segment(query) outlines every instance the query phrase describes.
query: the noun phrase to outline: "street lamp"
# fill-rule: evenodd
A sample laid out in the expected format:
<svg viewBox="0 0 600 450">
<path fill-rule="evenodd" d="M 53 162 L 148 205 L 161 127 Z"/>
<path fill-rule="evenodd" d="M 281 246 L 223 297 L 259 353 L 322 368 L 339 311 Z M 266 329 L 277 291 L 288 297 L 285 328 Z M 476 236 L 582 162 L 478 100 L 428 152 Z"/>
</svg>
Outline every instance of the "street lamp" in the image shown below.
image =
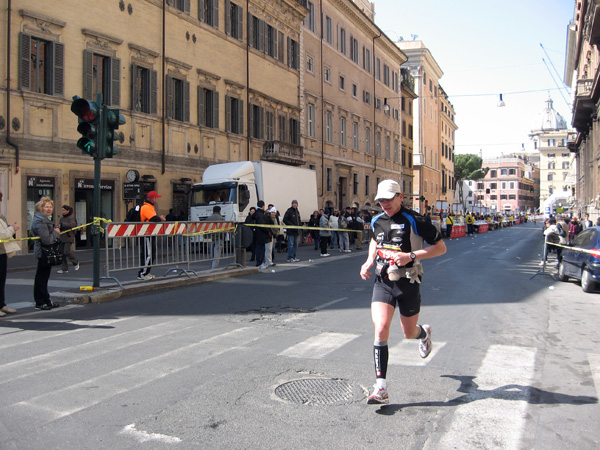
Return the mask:
<svg viewBox="0 0 600 450">
<path fill-rule="evenodd" d="M 384 98 L 384 102 L 383 109 L 385 113 L 389 113 L 390 109 L 391 109 L 389 103 L 388 105 L 388 100 L 395 99 L 401 99 L 402 97 L 400 96 L 398 97 L 396 97 Z"/>
</svg>

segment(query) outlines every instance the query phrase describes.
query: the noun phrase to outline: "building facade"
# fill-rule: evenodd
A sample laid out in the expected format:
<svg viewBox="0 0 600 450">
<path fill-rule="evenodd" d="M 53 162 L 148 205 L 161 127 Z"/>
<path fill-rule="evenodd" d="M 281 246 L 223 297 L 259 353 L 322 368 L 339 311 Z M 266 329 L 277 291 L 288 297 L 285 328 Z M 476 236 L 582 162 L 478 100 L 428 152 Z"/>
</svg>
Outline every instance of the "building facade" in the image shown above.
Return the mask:
<svg viewBox="0 0 600 450">
<path fill-rule="evenodd" d="M 574 5 L 574 18 L 567 30 L 567 48 L 565 66 L 565 83 L 574 89 L 572 125 L 575 131 L 568 141 L 568 149 L 575 154 L 576 179 L 574 192 L 576 201 L 574 208 L 580 215 L 589 214 L 591 219 L 595 221 L 599 217 L 600 199 L 600 134 L 597 117 L 600 106 L 600 73 L 599 69 L 600 59 L 600 0 L 575 0 Z"/>
</svg>

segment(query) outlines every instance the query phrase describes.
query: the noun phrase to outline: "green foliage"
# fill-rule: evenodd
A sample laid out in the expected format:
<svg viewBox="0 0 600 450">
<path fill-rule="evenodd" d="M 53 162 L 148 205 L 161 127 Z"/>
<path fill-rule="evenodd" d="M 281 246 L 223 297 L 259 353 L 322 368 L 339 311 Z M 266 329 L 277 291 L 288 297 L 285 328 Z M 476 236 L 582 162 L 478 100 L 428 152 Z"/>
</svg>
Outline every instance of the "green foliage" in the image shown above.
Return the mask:
<svg viewBox="0 0 600 450">
<path fill-rule="evenodd" d="M 482 169 L 482 158 L 473 154 L 459 154 L 455 155 L 454 174 L 457 182 L 464 180 L 478 180 L 484 177 L 487 172 L 487 169 Z"/>
</svg>

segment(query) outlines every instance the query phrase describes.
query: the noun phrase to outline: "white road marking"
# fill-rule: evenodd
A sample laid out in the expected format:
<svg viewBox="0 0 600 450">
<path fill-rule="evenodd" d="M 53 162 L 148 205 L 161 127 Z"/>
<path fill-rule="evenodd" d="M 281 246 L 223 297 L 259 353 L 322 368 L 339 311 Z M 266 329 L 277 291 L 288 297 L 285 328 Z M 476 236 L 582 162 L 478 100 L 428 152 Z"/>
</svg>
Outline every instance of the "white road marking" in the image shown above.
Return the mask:
<svg viewBox="0 0 600 450">
<path fill-rule="evenodd" d="M 162 434 L 153 433 L 149 433 L 145 431 L 135 430 L 135 424 L 130 424 L 123 428 L 123 430 L 119 433 L 130 436 L 140 443 L 144 443 L 150 441 L 157 441 L 169 444 L 177 443 L 181 442 L 181 439 L 176 437 Z"/>
<path fill-rule="evenodd" d="M 302 358 L 319 359 L 323 357 L 346 344 L 359 337 L 360 335 L 328 332 L 326 333 L 321 333 L 286 349 L 278 354 L 278 355 L 294 358 Z"/>
<path fill-rule="evenodd" d="M 394 346 L 389 348 L 389 365 L 414 366 L 426 366 L 446 344 L 445 342 L 433 341 L 433 348 L 429 356 L 425 359 L 420 357 L 418 347 L 419 341 L 415 339 L 406 339 Z"/>
<path fill-rule="evenodd" d="M 495 345 L 489 348 L 468 393 L 464 395 L 457 394 L 464 403 L 457 407 L 447 432 L 442 435 L 440 442 L 428 441 L 424 448 L 429 449 L 454 449 L 459 448 L 472 449 L 476 448 L 487 449 L 519 449 L 522 430 L 527 412 L 528 388 L 533 378 L 536 349 L 511 346 Z"/>
<path fill-rule="evenodd" d="M 347 300 L 347 297 L 341 297 L 343 298 L 336 299 L 331 301 L 315 307 L 314 309 L 318 311 L 328 307 L 334 304 L 338 303 L 342 301 Z"/>
</svg>

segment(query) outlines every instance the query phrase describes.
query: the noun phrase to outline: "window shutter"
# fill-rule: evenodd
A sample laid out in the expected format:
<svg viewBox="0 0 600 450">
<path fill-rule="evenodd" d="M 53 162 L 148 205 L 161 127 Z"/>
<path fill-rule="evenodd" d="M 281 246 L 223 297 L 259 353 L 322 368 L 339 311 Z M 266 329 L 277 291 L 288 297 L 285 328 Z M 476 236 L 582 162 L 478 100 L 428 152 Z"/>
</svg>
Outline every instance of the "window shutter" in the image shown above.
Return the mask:
<svg viewBox="0 0 600 450">
<path fill-rule="evenodd" d="M 199 20 L 203 22 L 206 22 L 205 11 L 205 1 L 207 0 L 198 0 L 198 8 Z"/>
<path fill-rule="evenodd" d="M 291 68 L 293 61 L 292 63 L 291 44 L 291 39 L 288 35 L 287 40 L 287 63 Z"/>
<path fill-rule="evenodd" d="M 185 13 L 190 14 L 190 0 L 184 0 L 183 9 Z"/>
<path fill-rule="evenodd" d="M 183 119 L 184 121 L 189 123 L 190 121 L 190 83 L 186 81 L 183 81 L 183 95 L 184 97 L 183 102 L 184 100 L 183 109 Z"/>
<path fill-rule="evenodd" d="M 202 126 L 206 126 L 206 117 L 205 110 L 206 112 L 205 98 L 206 94 L 204 88 L 199 85 L 197 90 L 198 102 L 198 125 Z"/>
<path fill-rule="evenodd" d="M 110 106 L 120 106 L 120 89 L 121 79 L 120 74 L 121 68 L 120 63 L 120 59 L 116 58 L 111 58 L 111 77 L 110 100 Z M 109 99 L 105 99 L 105 103 L 106 101 Z"/>
<path fill-rule="evenodd" d="M 255 131 L 254 113 L 255 105 L 250 104 L 249 119 L 249 131 L 250 137 L 255 137 L 258 135 Z"/>
<path fill-rule="evenodd" d="M 278 32 L 274 27 L 273 29 L 273 34 L 272 38 L 273 42 L 273 58 L 278 58 Z"/>
<path fill-rule="evenodd" d="M 151 70 L 150 73 L 150 108 L 149 113 L 156 115 L 157 113 L 158 88 L 157 85 L 157 71 Z"/>
<path fill-rule="evenodd" d="M 264 108 L 262 107 L 260 107 L 259 112 L 259 135 L 260 139 L 264 139 Z"/>
<path fill-rule="evenodd" d="M 265 52 L 265 37 L 266 31 L 265 33 L 266 28 L 266 24 L 263 20 L 259 20 L 259 36 L 258 49 L 263 52 Z"/>
<path fill-rule="evenodd" d="M 31 78 L 30 69 L 31 37 L 23 33 L 19 33 L 20 59 L 20 67 L 19 88 L 23 90 L 31 90 Z"/>
<path fill-rule="evenodd" d="M 243 42 L 243 16 L 244 18 L 243 9 L 238 6 L 236 7 L 237 15 L 238 39 Z"/>
<path fill-rule="evenodd" d="M 131 105 L 130 107 L 132 111 L 138 111 L 142 110 L 138 107 L 139 101 L 139 97 L 137 87 L 138 67 L 136 64 L 132 64 L 131 67 Z"/>
<path fill-rule="evenodd" d="M 224 13 L 225 17 L 225 31 L 227 35 L 231 35 L 231 29 L 232 25 L 231 20 L 231 9 L 230 0 L 225 0 L 225 9 Z"/>
<path fill-rule="evenodd" d="M 219 17 L 219 9 L 218 4 L 219 6 L 219 1 L 217 0 L 212 0 L 212 10 L 213 14 L 212 19 L 212 24 L 211 24 L 213 27 L 218 29 Z"/>
<path fill-rule="evenodd" d="M 248 45 L 249 45 L 255 48 L 256 44 L 253 40 L 253 16 L 249 13 L 248 13 L 247 18 L 248 24 L 247 39 Z"/>
<path fill-rule="evenodd" d="M 213 120 L 212 123 L 213 124 L 213 128 L 218 129 L 219 127 L 219 93 L 215 91 L 213 91 L 212 96 L 213 100 L 212 105 L 213 106 L 212 113 Z"/>
<path fill-rule="evenodd" d="M 231 97 L 227 95 L 226 95 L 225 99 L 226 113 L 225 111 L 226 117 L 226 131 L 229 132 L 231 131 L 231 122 L 232 124 L 231 117 Z"/>
<path fill-rule="evenodd" d="M 238 124 L 238 130 L 239 134 L 243 134 L 244 132 L 244 128 L 243 124 L 244 114 L 243 115 L 244 109 L 244 102 L 240 100 L 238 100 L 239 105 Z"/>
<path fill-rule="evenodd" d="M 52 94 L 59 96 L 64 96 L 64 44 L 60 43 L 54 43 L 52 47 L 53 58 L 52 65 L 53 70 L 52 81 L 53 85 L 52 88 Z"/>
<path fill-rule="evenodd" d="M 166 80 L 166 88 L 167 114 L 167 118 L 174 119 L 174 113 L 173 90 L 173 78 L 167 75 Z"/>
<path fill-rule="evenodd" d="M 84 59 L 83 64 L 83 98 L 94 101 L 96 99 L 92 99 L 93 91 L 93 53 L 84 49 L 83 56 Z"/>
</svg>

